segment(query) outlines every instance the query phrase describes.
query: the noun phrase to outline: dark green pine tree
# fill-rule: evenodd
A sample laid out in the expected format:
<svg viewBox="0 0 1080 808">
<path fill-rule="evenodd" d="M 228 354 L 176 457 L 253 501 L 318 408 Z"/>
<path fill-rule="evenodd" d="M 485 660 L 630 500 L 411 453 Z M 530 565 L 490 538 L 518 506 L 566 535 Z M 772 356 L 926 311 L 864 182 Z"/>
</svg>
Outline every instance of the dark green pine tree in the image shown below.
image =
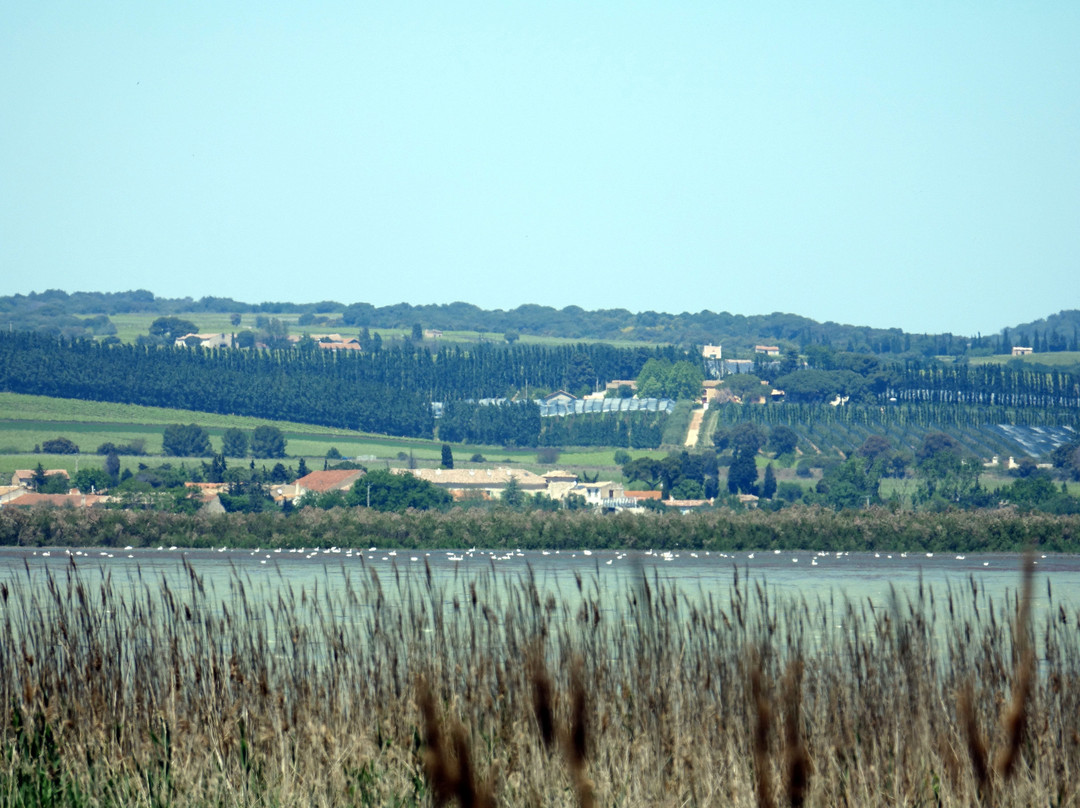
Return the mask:
<svg viewBox="0 0 1080 808">
<path fill-rule="evenodd" d="M 766 467 L 761 492 L 763 497 L 767 499 L 772 499 L 775 494 L 777 488 L 777 484 L 775 474 L 773 470 L 773 466 L 770 462 Z"/>
<path fill-rule="evenodd" d="M 740 493 L 757 494 L 757 469 L 755 461 L 755 452 L 745 449 L 738 450 L 729 469 L 727 481 L 729 492 L 733 494 Z"/>
</svg>

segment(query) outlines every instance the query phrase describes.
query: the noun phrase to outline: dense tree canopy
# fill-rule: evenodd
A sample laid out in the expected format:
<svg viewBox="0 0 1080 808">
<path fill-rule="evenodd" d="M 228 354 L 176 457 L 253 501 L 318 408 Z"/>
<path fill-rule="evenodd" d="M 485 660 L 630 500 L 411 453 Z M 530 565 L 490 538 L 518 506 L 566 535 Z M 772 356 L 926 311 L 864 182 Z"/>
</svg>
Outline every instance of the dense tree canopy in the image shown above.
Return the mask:
<svg viewBox="0 0 1080 808">
<path fill-rule="evenodd" d="M 409 509 L 425 509 L 445 507 L 452 502 L 452 497 L 446 492 L 436 486 L 409 473 L 393 473 L 387 470 L 376 470 L 370 472 L 355 482 L 346 497 L 347 504 L 355 506 L 369 506 L 375 510 L 403 512 Z"/>
<path fill-rule="evenodd" d="M 237 428 L 229 428 L 224 431 L 222 440 L 223 448 L 223 454 L 227 457 L 232 457 L 237 458 L 247 456 L 249 438 L 246 432 Z"/>
<path fill-rule="evenodd" d="M 281 458 L 285 456 L 286 439 L 279 428 L 268 425 L 260 425 L 253 430 L 250 440 L 250 448 L 252 456 L 256 458 Z"/>
<path fill-rule="evenodd" d="M 879 489 L 880 476 L 866 459 L 860 456 L 854 456 L 826 471 L 816 487 L 820 502 L 835 509 L 868 507 L 880 503 Z"/>
<path fill-rule="evenodd" d="M 205 429 L 193 423 L 186 425 L 177 424 L 166 427 L 163 436 L 163 452 L 168 455 L 183 457 L 191 457 L 208 456 L 212 453 L 209 435 Z"/>
<path fill-rule="evenodd" d="M 197 327 L 193 322 L 174 316 L 166 316 L 155 319 L 149 329 L 149 334 L 167 341 L 173 341 L 182 336 L 197 332 Z"/>
<path fill-rule="evenodd" d="M 74 442 L 65 437 L 58 437 L 53 439 L 43 441 L 41 445 L 42 452 L 49 454 L 79 454 L 79 447 Z"/>
<path fill-rule="evenodd" d="M 782 424 L 773 426 L 769 433 L 769 447 L 777 457 L 794 453 L 797 447 L 798 441 L 798 434 L 792 429 L 785 425 Z"/>
<path fill-rule="evenodd" d="M 729 468 L 727 484 L 729 492 L 733 494 L 740 493 L 757 495 L 758 491 L 757 484 L 758 472 L 754 453 L 745 448 L 735 450 L 732 462 Z"/>
<path fill-rule="evenodd" d="M 647 360 L 637 378 L 637 394 L 644 398 L 656 398 L 689 399 L 698 397 L 701 390 L 704 374 L 700 363 L 681 360 L 674 362 L 662 358 Z"/>
<path fill-rule="evenodd" d="M 107 346 L 87 340 L 62 341 L 22 332 L 0 333 L 0 389 L 16 392 L 171 407 L 305 422 L 397 435 L 432 437 L 434 425 L 431 401 L 452 403 L 501 396 L 508 391 L 555 389 L 568 384 L 592 388 L 598 379 L 634 378 L 648 358 L 677 355 L 674 349 L 616 348 L 601 344 L 569 346 L 502 345 L 448 346 L 434 352 L 410 343 L 368 352 L 211 349 L 121 345 Z M 537 413 L 511 413 L 490 442 L 534 446 L 540 428 Z M 502 417 L 489 412 L 480 419 Z"/>
</svg>

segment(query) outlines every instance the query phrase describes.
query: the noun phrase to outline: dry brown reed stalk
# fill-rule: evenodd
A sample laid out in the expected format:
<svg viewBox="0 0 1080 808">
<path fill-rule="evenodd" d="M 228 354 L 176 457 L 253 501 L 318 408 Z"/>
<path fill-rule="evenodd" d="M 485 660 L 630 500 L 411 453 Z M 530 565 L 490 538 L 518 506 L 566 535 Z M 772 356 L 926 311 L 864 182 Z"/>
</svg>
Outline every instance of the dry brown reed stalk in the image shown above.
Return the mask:
<svg viewBox="0 0 1080 808">
<path fill-rule="evenodd" d="M 993 804 L 995 795 L 994 773 L 1004 782 L 1015 776 L 1016 766 L 1028 720 L 1028 709 L 1033 685 L 1035 664 L 1032 644 L 1031 606 L 1034 578 L 1034 556 L 1030 552 L 1025 555 L 1022 570 L 1022 587 L 1017 601 L 1013 635 L 1014 642 L 1012 683 L 1010 700 L 1000 719 L 1005 739 L 991 769 L 991 753 L 978 725 L 972 676 L 965 679 L 958 693 L 958 715 L 981 800 Z M 1004 679 L 1005 675 L 1002 664 L 998 663 L 999 678 Z M 992 611 L 990 615 L 991 628 L 996 631 L 996 623 Z M 992 640 L 986 640 L 983 648 L 987 649 Z"/>
<path fill-rule="evenodd" d="M 491 784 L 487 782 L 477 782 L 466 732 L 460 722 L 454 722 L 448 741 L 443 735 L 440 720 L 431 689 L 425 679 L 420 679 L 416 687 L 418 705 L 424 720 L 425 732 L 424 770 L 431 786 L 436 806 L 446 805 L 455 798 L 463 808 L 493 808 L 495 803 Z"/>
<path fill-rule="evenodd" d="M 752 656 L 750 671 L 750 692 L 754 714 L 754 724 L 752 734 L 752 746 L 755 786 L 755 792 L 759 808 L 775 808 L 770 772 L 769 745 L 769 735 L 772 718 L 772 710 L 764 686 L 763 656 L 756 649 Z"/>
<path fill-rule="evenodd" d="M 542 651 L 537 642 L 528 656 L 529 677 L 532 684 L 534 713 L 541 739 L 545 748 L 550 751 L 554 745 L 556 737 L 555 718 L 554 687 L 542 658 Z"/>
<path fill-rule="evenodd" d="M 1005 732 L 1005 744 L 997 756 L 996 767 L 999 774 L 1007 779 L 1013 775 L 1027 722 L 1027 711 L 1035 665 L 1031 634 L 1031 604 L 1034 574 L 1034 555 L 1029 552 L 1024 558 L 1022 589 L 1014 631 L 1016 642 L 1016 653 L 1011 701 L 1003 717 L 1003 725 Z"/>
<path fill-rule="evenodd" d="M 975 709 L 973 681 L 968 677 L 961 686 L 958 695 L 958 716 L 975 779 L 980 799 L 987 801 L 992 800 L 992 784 L 990 776 L 989 754 L 987 744 L 979 727 Z"/>
<path fill-rule="evenodd" d="M 801 808 L 805 802 L 812 768 L 810 758 L 803 740 L 801 728 L 801 692 L 804 664 L 800 655 L 789 662 L 784 681 L 785 729 L 786 791 L 790 805 L 794 808 Z"/>
<path fill-rule="evenodd" d="M 34 579 L 0 575 L 9 592 L 0 613 L 0 748 L 18 751 L 0 767 L 0 805 L 11 804 L 18 778 L 41 776 L 53 787 L 77 789 L 90 805 L 213 805 L 230 808 L 434 803 L 439 779 L 442 805 L 488 799 L 498 770 L 499 797 L 506 805 L 578 805 L 580 783 L 586 804 L 751 806 L 798 803 L 799 757 L 814 764 L 802 804 L 872 808 L 902 804 L 956 808 L 974 803 L 976 782 L 964 743 L 974 737 L 984 785 L 1000 805 L 1076 805 L 1080 786 L 1080 631 L 1072 605 L 1024 614 L 1021 600 L 992 604 L 981 586 L 976 602 L 937 599 L 943 622 L 933 629 L 934 598 L 877 610 L 862 604 L 790 604 L 742 580 L 728 599 L 682 592 L 658 574 L 611 597 L 586 576 L 578 587 L 523 589 L 517 578 L 490 571 L 429 581 L 419 564 L 415 572 L 388 576 L 385 589 L 366 570 L 354 593 L 325 573 L 312 585 L 235 573 L 202 590 L 189 574 L 126 585 L 84 568 L 81 577 L 36 570 Z M 989 752 L 990 694 L 1005 694 L 992 749 L 1007 747 L 1012 705 L 1024 703 L 1022 741 L 1010 777 L 1000 774 Z M 1011 629 L 1027 620 L 1046 638 L 1045 678 L 1033 671 L 1025 685 L 1019 637 Z M 933 708 L 963 691 L 970 688 L 966 705 L 955 714 Z M 542 746 L 546 711 L 560 763 Z M 37 753 L 51 734 L 57 759 Z M 425 710 L 416 675 L 422 672 L 429 690 Z M 765 804 L 756 788 L 756 777 L 766 778 Z"/>
<path fill-rule="evenodd" d="M 578 656 L 574 661 L 571 669 L 570 698 L 571 715 L 563 741 L 564 750 L 579 805 L 583 808 L 592 808 L 595 804 L 594 785 L 586 774 L 590 740 L 590 732 L 583 660 Z"/>
</svg>

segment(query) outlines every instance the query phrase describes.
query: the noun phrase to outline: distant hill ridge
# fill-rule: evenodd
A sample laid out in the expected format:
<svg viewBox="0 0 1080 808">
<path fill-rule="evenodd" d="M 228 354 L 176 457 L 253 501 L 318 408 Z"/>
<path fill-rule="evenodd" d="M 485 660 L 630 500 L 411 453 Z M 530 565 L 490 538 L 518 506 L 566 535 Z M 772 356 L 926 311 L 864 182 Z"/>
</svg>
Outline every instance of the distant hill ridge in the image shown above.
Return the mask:
<svg viewBox="0 0 1080 808">
<path fill-rule="evenodd" d="M 826 344 L 842 349 L 881 353 L 962 354 L 972 347 L 1005 352 L 1013 345 L 1032 345 L 1038 350 L 1080 350 L 1080 310 L 1066 310 L 1031 323 L 1005 328 L 998 335 L 962 337 L 949 333 L 928 335 L 864 326 L 817 321 L 791 313 L 746 315 L 707 311 L 675 314 L 651 311 L 634 313 L 624 309 L 587 310 L 573 305 L 561 309 L 527 303 L 510 310 L 486 310 L 464 302 L 418 305 L 403 303 L 379 307 L 363 302 L 348 304 L 330 300 L 310 303 L 268 302 L 253 304 L 222 297 L 162 298 L 146 290 L 119 292 L 75 292 L 51 290 L 0 297 L 0 315 L 10 328 L 58 331 L 87 325 L 90 334 L 110 315 L 143 311 L 163 315 L 204 312 L 314 315 L 326 324 L 357 328 L 411 328 L 418 323 L 425 329 L 525 334 L 576 339 L 615 339 L 692 345 L 726 341 L 734 347 L 748 347 L 759 341 L 781 342 L 790 345 Z"/>
</svg>

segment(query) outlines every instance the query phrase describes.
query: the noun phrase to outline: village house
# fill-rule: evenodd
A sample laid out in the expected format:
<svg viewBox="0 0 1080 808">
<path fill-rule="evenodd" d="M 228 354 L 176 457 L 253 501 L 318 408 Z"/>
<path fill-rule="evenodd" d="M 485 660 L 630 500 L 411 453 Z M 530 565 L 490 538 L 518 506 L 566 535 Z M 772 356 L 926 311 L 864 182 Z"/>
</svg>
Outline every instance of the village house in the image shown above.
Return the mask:
<svg viewBox="0 0 1080 808">
<path fill-rule="evenodd" d="M 547 493 L 548 484 L 545 478 L 527 470 L 503 468 L 485 469 L 465 469 L 418 468 L 394 470 L 397 473 L 407 473 L 427 481 L 448 492 L 457 499 L 473 497 L 487 498 L 500 497 L 511 478 L 515 479 L 518 487 L 522 492 L 531 495 L 542 492 Z"/>
<path fill-rule="evenodd" d="M 626 511 L 640 514 L 650 512 L 645 506 L 647 502 L 661 503 L 663 492 L 660 490 L 625 490 L 621 499 L 617 501 L 619 505 L 614 509 L 617 511 Z"/>
<path fill-rule="evenodd" d="M 274 484 L 269 486 L 269 493 L 274 502 L 279 505 L 283 505 L 287 502 L 293 502 L 298 495 L 296 484 Z"/>
<path fill-rule="evenodd" d="M 566 404 L 570 402 L 578 400 L 578 398 L 572 394 L 564 390 L 557 390 L 545 396 L 542 400 L 544 404 Z"/>
<path fill-rule="evenodd" d="M 34 492 L 26 492 L 16 498 L 11 499 L 4 503 L 5 507 L 57 507 L 76 508 L 99 507 L 109 500 L 108 496 L 83 494 L 77 492 L 68 494 L 42 494 Z"/>
<path fill-rule="evenodd" d="M 754 351 L 758 354 L 763 354 L 769 356 L 780 356 L 780 350 L 778 346 L 756 345 Z"/>
<path fill-rule="evenodd" d="M 600 504 L 602 500 L 624 496 L 624 489 L 622 484 L 617 484 L 611 481 L 599 481 L 597 482 L 582 482 L 575 485 L 574 493 L 584 496 L 588 504 Z"/>
<path fill-rule="evenodd" d="M 722 386 L 722 381 L 715 379 L 709 379 L 704 381 L 701 402 L 706 409 L 712 404 L 731 403 L 731 402 L 738 403 L 742 400 L 729 389 Z"/>
<path fill-rule="evenodd" d="M 546 483 L 546 494 L 553 499 L 561 501 L 569 494 L 577 483 L 578 479 L 576 474 L 561 470 L 553 470 L 542 475 Z"/>
<path fill-rule="evenodd" d="M 354 483 L 365 475 L 365 471 L 361 469 L 332 469 L 312 472 L 295 481 L 294 497 L 300 497 L 307 493 L 322 494 L 333 490 L 344 491 L 350 490 Z"/>
<path fill-rule="evenodd" d="M 626 490 L 623 495 L 640 503 L 646 500 L 662 501 L 662 491 L 658 490 Z"/>
<path fill-rule="evenodd" d="M 312 334 L 310 336 L 321 350 L 342 351 L 361 351 L 362 347 L 358 338 L 346 338 L 339 334 L 335 333 L 329 334 Z"/>
<path fill-rule="evenodd" d="M 20 469 L 14 472 L 11 483 L 14 486 L 19 486 L 24 488 L 28 488 L 32 487 L 35 470 Z M 44 471 L 45 476 L 61 475 L 65 478 L 69 478 L 69 474 L 67 470 L 63 469 L 49 469 Z"/>
<path fill-rule="evenodd" d="M 28 493 L 26 487 L 15 485 L 8 486 L 0 486 L 0 506 L 20 497 Z"/>
<path fill-rule="evenodd" d="M 718 345 L 704 345 L 702 348 L 702 356 L 707 376 L 714 378 L 718 378 L 722 376 L 724 372 L 722 346 Z"/>
<path fill-rule="evenodd" d="M 666 507 L 677 509 L 684 514 L 713 505 L 714 500 L 708 499 L 689 499 L 685 500 L 671 499 L 662 501 Z"/>
<path fill-rule="evenodd" d="M 1029 355 L 1033 353 L 1033 347 L 1013 346 L 1011 350 L 1011 356 L 1020 356 Z"/>
<path fill-rule="evenodd" d="M 176 347 L 188 347 L 197 343 L 198 347 L 208 348 L 229 347 L 233 344 L 231 336 L 224 333 L 190 333 L 177 338 L 174 343 Z"/>
<path fill-rule="evenodd" d="M 738 374 L 743 373 L 752 373 L 754 369 L 754 364 L 753 360 L 732 359 L 723 360 L 723 369 L 724 375 Z"/>
<path fill-rule="evenodd" d="M 205 502 L 211 499 L 226 490 L 229 484 L 225 483 L 191 482 L 190 481 L 183 484 L 189 491 L 189 495 L 193 498 L 197 498 Z"/>
<path fill-rule="evenodd" d="M 215 514 L 225 513 L 225 509 L 219 497 L 228 487 L 228 483 L 198 482 L 192 482 L 188 481 L 183 484 L 188 491 L 188 499 L 194 500 L 200 503 L 199 507 L 201 512 Z"/>
</svg>

